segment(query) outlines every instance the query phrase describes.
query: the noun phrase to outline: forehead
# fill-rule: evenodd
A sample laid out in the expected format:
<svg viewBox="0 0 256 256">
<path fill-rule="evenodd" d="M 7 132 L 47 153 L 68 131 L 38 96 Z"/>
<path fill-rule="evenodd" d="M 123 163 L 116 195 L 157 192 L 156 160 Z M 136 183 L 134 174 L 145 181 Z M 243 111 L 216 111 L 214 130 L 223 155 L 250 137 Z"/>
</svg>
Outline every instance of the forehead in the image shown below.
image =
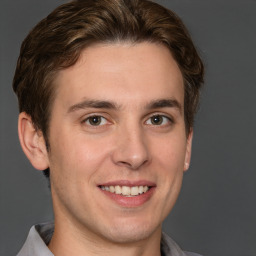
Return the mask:
<svg viewBox="0 0 256 256">
<path fill-rule="evenodd" d="M 131 103 L 138 103 L 142 101 L 149 101 L 153 98 L 163 98 L 175 96 L 182 105 L 184 96 L 183 80 L 181 72 L 176 62 L 167 47 L 157 44 L 145 42 L 139 44 L 125 43 L 99 44 L 91 46 L 83 50 L 77 62 L 72 66 L 59 72 L 55 81 L 57 99 L 62 100 L 67 104 L 74 104 L 83 97 L 114 101 L 113 98 L 120 103 L 130 100 Z"/>
</svg>

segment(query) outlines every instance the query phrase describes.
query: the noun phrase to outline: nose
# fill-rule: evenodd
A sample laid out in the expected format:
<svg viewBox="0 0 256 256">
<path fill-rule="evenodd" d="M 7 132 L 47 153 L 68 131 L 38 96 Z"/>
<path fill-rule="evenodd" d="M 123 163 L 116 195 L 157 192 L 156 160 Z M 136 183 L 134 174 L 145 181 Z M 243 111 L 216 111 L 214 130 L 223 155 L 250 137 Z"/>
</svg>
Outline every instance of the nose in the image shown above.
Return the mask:
<svg viewBox="0 0 256 256">
<path fill-rule="evenodd" d="M 148 144 L 142 130 L 138 127 L 129 127 L 131 128 L 125 127 L 127 128 L 119 130 L 119 136 L 117 136 L 117 140 L 115 149 L 112 155 L 112 158 L 115 164 L 128 168 L 132 170 L 137 170 L 148 163 L 150 160 L 150 154 Z"/>
</svg>

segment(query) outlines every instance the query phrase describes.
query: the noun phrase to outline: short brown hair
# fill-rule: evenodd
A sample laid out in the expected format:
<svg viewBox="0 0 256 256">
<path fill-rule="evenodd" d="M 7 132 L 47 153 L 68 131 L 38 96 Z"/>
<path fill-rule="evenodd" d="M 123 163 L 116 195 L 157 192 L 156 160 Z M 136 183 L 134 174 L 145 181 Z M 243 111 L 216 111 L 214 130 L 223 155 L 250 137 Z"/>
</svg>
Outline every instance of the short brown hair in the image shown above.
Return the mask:
<svg viewBox="0 0 256 256">
<path fill-rule="evenodd" d="M 20 111 L 29 114 L 36 128 L 41 130 L 48 146 L 48 128 L 51 112 L 51 108 L 55 94 L 53 82 L 58 71 L 71 66 L 75 64 L 83 49 L 94 43 L 103 43 L 126 42 L 138 43 L 146 41 L 165 45 L 169 49 L 180 68 L 184 81 L 184 113 L 187 134 L 193 126 L 194 117 L 199 101 L 200 90 L 203 80 L 204 68 L 201 60 L 195 48 L 188 32 L 180 18 L 174 13 L 156 3 L 146 0 L 76 0 L 58 7 L 48 16 L 36 25 L 22 43 L 21 49 L 13 82 L 13 88 L 18 98 Z"/>
</svg>

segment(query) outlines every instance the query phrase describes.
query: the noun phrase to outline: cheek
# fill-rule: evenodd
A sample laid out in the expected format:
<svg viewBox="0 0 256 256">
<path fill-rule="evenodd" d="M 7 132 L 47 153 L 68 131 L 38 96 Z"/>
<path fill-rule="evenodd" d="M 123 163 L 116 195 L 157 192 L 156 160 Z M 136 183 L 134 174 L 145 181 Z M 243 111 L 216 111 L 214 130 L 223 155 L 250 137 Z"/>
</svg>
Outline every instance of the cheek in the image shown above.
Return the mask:
<svg viewBox="0 0 256 256">
<path fill-rule="evenodd" d="M 186 146 L 186 138 L 181 137 L 177 136 L 169 136 L 169 138 L 157 144 L 158 146 L 155 145 L 155 162 L 154 166 L 157 171 L 158 175 L 157 177 L 159 186 L 158 193 L 158 206 L 160 216 L 163 221 L 169 213 L 173 207 L 178 197 L 181 188 L 183 176 L 183 169 L 185 156 Z"/>
<path fill-rule="evenodd" d="M 91 177 L 97 170 L 102 163 L 106 159 L 107 153 L 107 148 L 101 146 L 105 144 L 99 143 L 95 143 L 95 140 L 81 136 L 75 136 L 73 137 L 69 136 L 65 136 L 65 140 L 59 139 L 64 136 L 59 136 L 52 141 L 53 147 L 51 147 L 51 158 L 52 168 L 54 168 L 62 175 L 64 175 L 70 179 L 76 179 L 81 181 L 81 177 L 86 177 L 87 182 L 89 182 Z"/>
<path fill-rule="evenodd" d="M 154 147 L 155 160 L 156 158 L 160 167 L 167 172 L 167 174 L 174 173 L 179 171 L 183 171 L 186 149 L 186 140 L 184 137 L 174 136 L 170 136 L 170 138 L 165 138 L 161 143 L 157 143 Z"/>
</svg>

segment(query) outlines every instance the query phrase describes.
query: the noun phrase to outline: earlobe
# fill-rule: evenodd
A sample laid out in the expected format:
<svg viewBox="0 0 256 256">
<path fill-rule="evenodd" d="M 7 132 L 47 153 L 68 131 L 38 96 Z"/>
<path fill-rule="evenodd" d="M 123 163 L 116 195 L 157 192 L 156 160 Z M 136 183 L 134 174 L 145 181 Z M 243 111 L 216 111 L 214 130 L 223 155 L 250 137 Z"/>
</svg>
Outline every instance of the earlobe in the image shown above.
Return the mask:
<svg viewBox="0 0 256 256">
<path fill-rule="evenodd" d="M 184 171 L 187 171 L 189 168 L 191 157 L 192 145 L 193 133 L 193 129 L 191 129 L 189 134 L 187 138 L 186 152 L 184 164 Z"/>
<path fill-rule="evenodd" d="M 41 131 L 37 130 L 34 126 L 30 116 L 24 112 L 23 112 L 19 114 L 18 127 L 18 131 L 20 143 L 23 150 L 25 154 L 31 163 L 34 167 L 35 168 L 39 170 L 44 170 L 48 168 L 49 167 L 48 160 L 48 154 L 45 143 L 43 135 Z"/>
</svg>

